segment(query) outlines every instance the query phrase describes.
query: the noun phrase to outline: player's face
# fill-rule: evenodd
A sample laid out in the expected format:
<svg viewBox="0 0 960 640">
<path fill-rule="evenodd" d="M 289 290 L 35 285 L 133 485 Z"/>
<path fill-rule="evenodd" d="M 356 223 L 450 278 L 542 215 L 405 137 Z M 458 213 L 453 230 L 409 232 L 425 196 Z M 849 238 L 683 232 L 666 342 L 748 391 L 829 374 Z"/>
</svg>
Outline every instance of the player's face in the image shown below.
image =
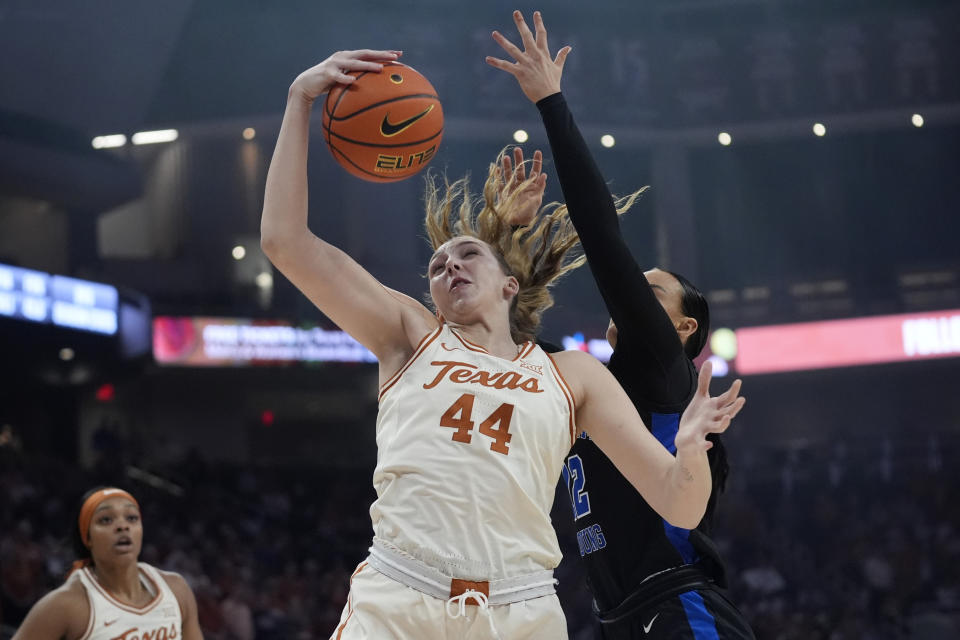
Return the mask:
<svg viewBox="0 0 960 640">
<path fill-rule="evenodd" d="M 685 342 L 686 338 L 696 330 L 697 322 L 683 313 L 682 304 L 683 290 L 679 281 L 669 273 L 658 269 L 652 269 L 644 273 L 647 280 L 655 295 L 676 329 L 681 340 Z M 607 327 L 606 337 L 611 346 L 615 347 L 617 339 L 617 328 L 612 319 Z"/>
<path fill-rule="evenodd" d="M 516 293 L 516 279 L 505 274 L 500 263 L 487 244 L 475 238 L 462 236 L 452 239 L 438 249 L 428 264 L 428 274 L 432 299 L 444 318 L 459 323 L 468 323 L 480 312 L 505 302 L 509 305 L 510 298 Z"/>
<path fill-rule="evenodd" d="M 137 560 L 141 549 L 143 532 L 139 510 L 129 499 L 122 497 L 106 499 L 98 506 L 91 520 L 89 536 L 91 553 L 95 563 L 114 562 L 124 559 Z"/>
</svg>

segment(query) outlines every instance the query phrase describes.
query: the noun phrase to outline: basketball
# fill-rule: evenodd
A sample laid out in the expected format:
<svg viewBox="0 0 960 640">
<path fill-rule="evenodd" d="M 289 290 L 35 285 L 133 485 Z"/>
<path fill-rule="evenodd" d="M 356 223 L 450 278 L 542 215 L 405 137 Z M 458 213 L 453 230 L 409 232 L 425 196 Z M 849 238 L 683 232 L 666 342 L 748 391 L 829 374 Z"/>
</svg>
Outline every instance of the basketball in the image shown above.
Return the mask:
<svg viewBox="0 0 960 640">
<path fill-rule="evenodd" d="M 408 178 L 423 169 L 436 153 L 443 134 L 443 111 L 436 91 L 425 77 L 412 68 L 400 63 L 385 63 L 382 72 L 350 71 L 358 79 L 349 85 L 338 85 L 328 93 L 323 109 L 323 133 L 331 154 L 349 173 L 371 182 L 391 182 Z"/>
</svg>

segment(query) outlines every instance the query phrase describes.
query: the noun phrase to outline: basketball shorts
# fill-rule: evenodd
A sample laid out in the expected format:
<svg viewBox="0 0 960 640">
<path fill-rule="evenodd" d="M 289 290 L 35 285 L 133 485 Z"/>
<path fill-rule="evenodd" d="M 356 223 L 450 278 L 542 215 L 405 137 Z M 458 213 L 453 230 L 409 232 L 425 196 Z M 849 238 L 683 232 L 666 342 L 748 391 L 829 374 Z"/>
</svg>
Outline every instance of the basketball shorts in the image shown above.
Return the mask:
<svg viewBox="0 0 960 640">
<path fill-rule="evenodd" d="M 567 636 L 566 620 L 555 593 L 508 604 L 492 605 L 476 602 L 471 598 L 457 602 L 429 595 L 385 576 L 364 561 L 351 578 L 349 594 L 338 625 L 331 635 L 332 640 L 565 640 Z"/>
</svg>

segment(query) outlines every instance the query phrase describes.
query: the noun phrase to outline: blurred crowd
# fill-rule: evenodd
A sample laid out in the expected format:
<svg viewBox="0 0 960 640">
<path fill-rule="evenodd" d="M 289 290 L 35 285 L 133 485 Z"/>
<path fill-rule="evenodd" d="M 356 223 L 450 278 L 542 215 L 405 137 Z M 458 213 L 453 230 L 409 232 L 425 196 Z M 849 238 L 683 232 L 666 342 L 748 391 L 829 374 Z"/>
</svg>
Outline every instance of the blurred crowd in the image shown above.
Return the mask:
<svg viewBox="0 0 960 640">
<path fill-rule="evenodd" d="M 133 468 L 112 452 L 90 471 L 25 452 L 10 433 L 0 443 L 0 637 L 8 637 L 37 598 L 61 583 L 72 559 L 68 536 L 83 491 L 100 484 L 118 484 L 134 492 L 143 507 L 144 541 L 141 560 L 182 574 L 195 590 L 204 636 L 211 640 L 256 640 L 326 638 L 338 622 L 352 570 L 364 557 L 371 538 L 368 507 L 374 497 L 369 470 L 328 471 L 213 464 L 194 453 L 166 468 Z M 774 450 L 737 441 L 732 458 L 733 474 L 718 514 L 714 536 L 727 560 L 731 593 L 762 639 L 801 639 L 855 640 L 960 637 L 960 510 L 954 506 L 960 471 L 948 461 L 958 460 L 959 436 L 946 433 L 862 442 L 802 444 Z M 554 515 L 566 559 L 557 573 L 573 639 L 590 637 L 589 599 L 584 589 L 564 491 L 559 491 Z"/>
</svg>

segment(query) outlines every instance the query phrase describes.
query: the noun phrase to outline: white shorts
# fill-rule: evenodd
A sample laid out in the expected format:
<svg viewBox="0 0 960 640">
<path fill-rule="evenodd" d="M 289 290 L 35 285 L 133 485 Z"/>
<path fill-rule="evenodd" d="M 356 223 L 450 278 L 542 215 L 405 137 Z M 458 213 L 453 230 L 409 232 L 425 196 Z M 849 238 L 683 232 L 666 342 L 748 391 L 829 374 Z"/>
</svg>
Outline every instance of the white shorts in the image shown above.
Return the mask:
<svg viewBox="0 0 960 640">
<path fill-rule="evenodd" d="M 482 607 L 471 604 L 465 607 L 465 615 L 453 617 L 448 613 L 447 600 L 436 598 L 409 587 L 383 575 L 364 562 L 360 564 L 351 579 L 349 595 L 338 625 L 331 636 L 331 640 L 485 640 L 498 637 L 506 640 L 567 640 L 566 620 L 556 594 L 548 595 L 509 604 Z"/>
</svg>

